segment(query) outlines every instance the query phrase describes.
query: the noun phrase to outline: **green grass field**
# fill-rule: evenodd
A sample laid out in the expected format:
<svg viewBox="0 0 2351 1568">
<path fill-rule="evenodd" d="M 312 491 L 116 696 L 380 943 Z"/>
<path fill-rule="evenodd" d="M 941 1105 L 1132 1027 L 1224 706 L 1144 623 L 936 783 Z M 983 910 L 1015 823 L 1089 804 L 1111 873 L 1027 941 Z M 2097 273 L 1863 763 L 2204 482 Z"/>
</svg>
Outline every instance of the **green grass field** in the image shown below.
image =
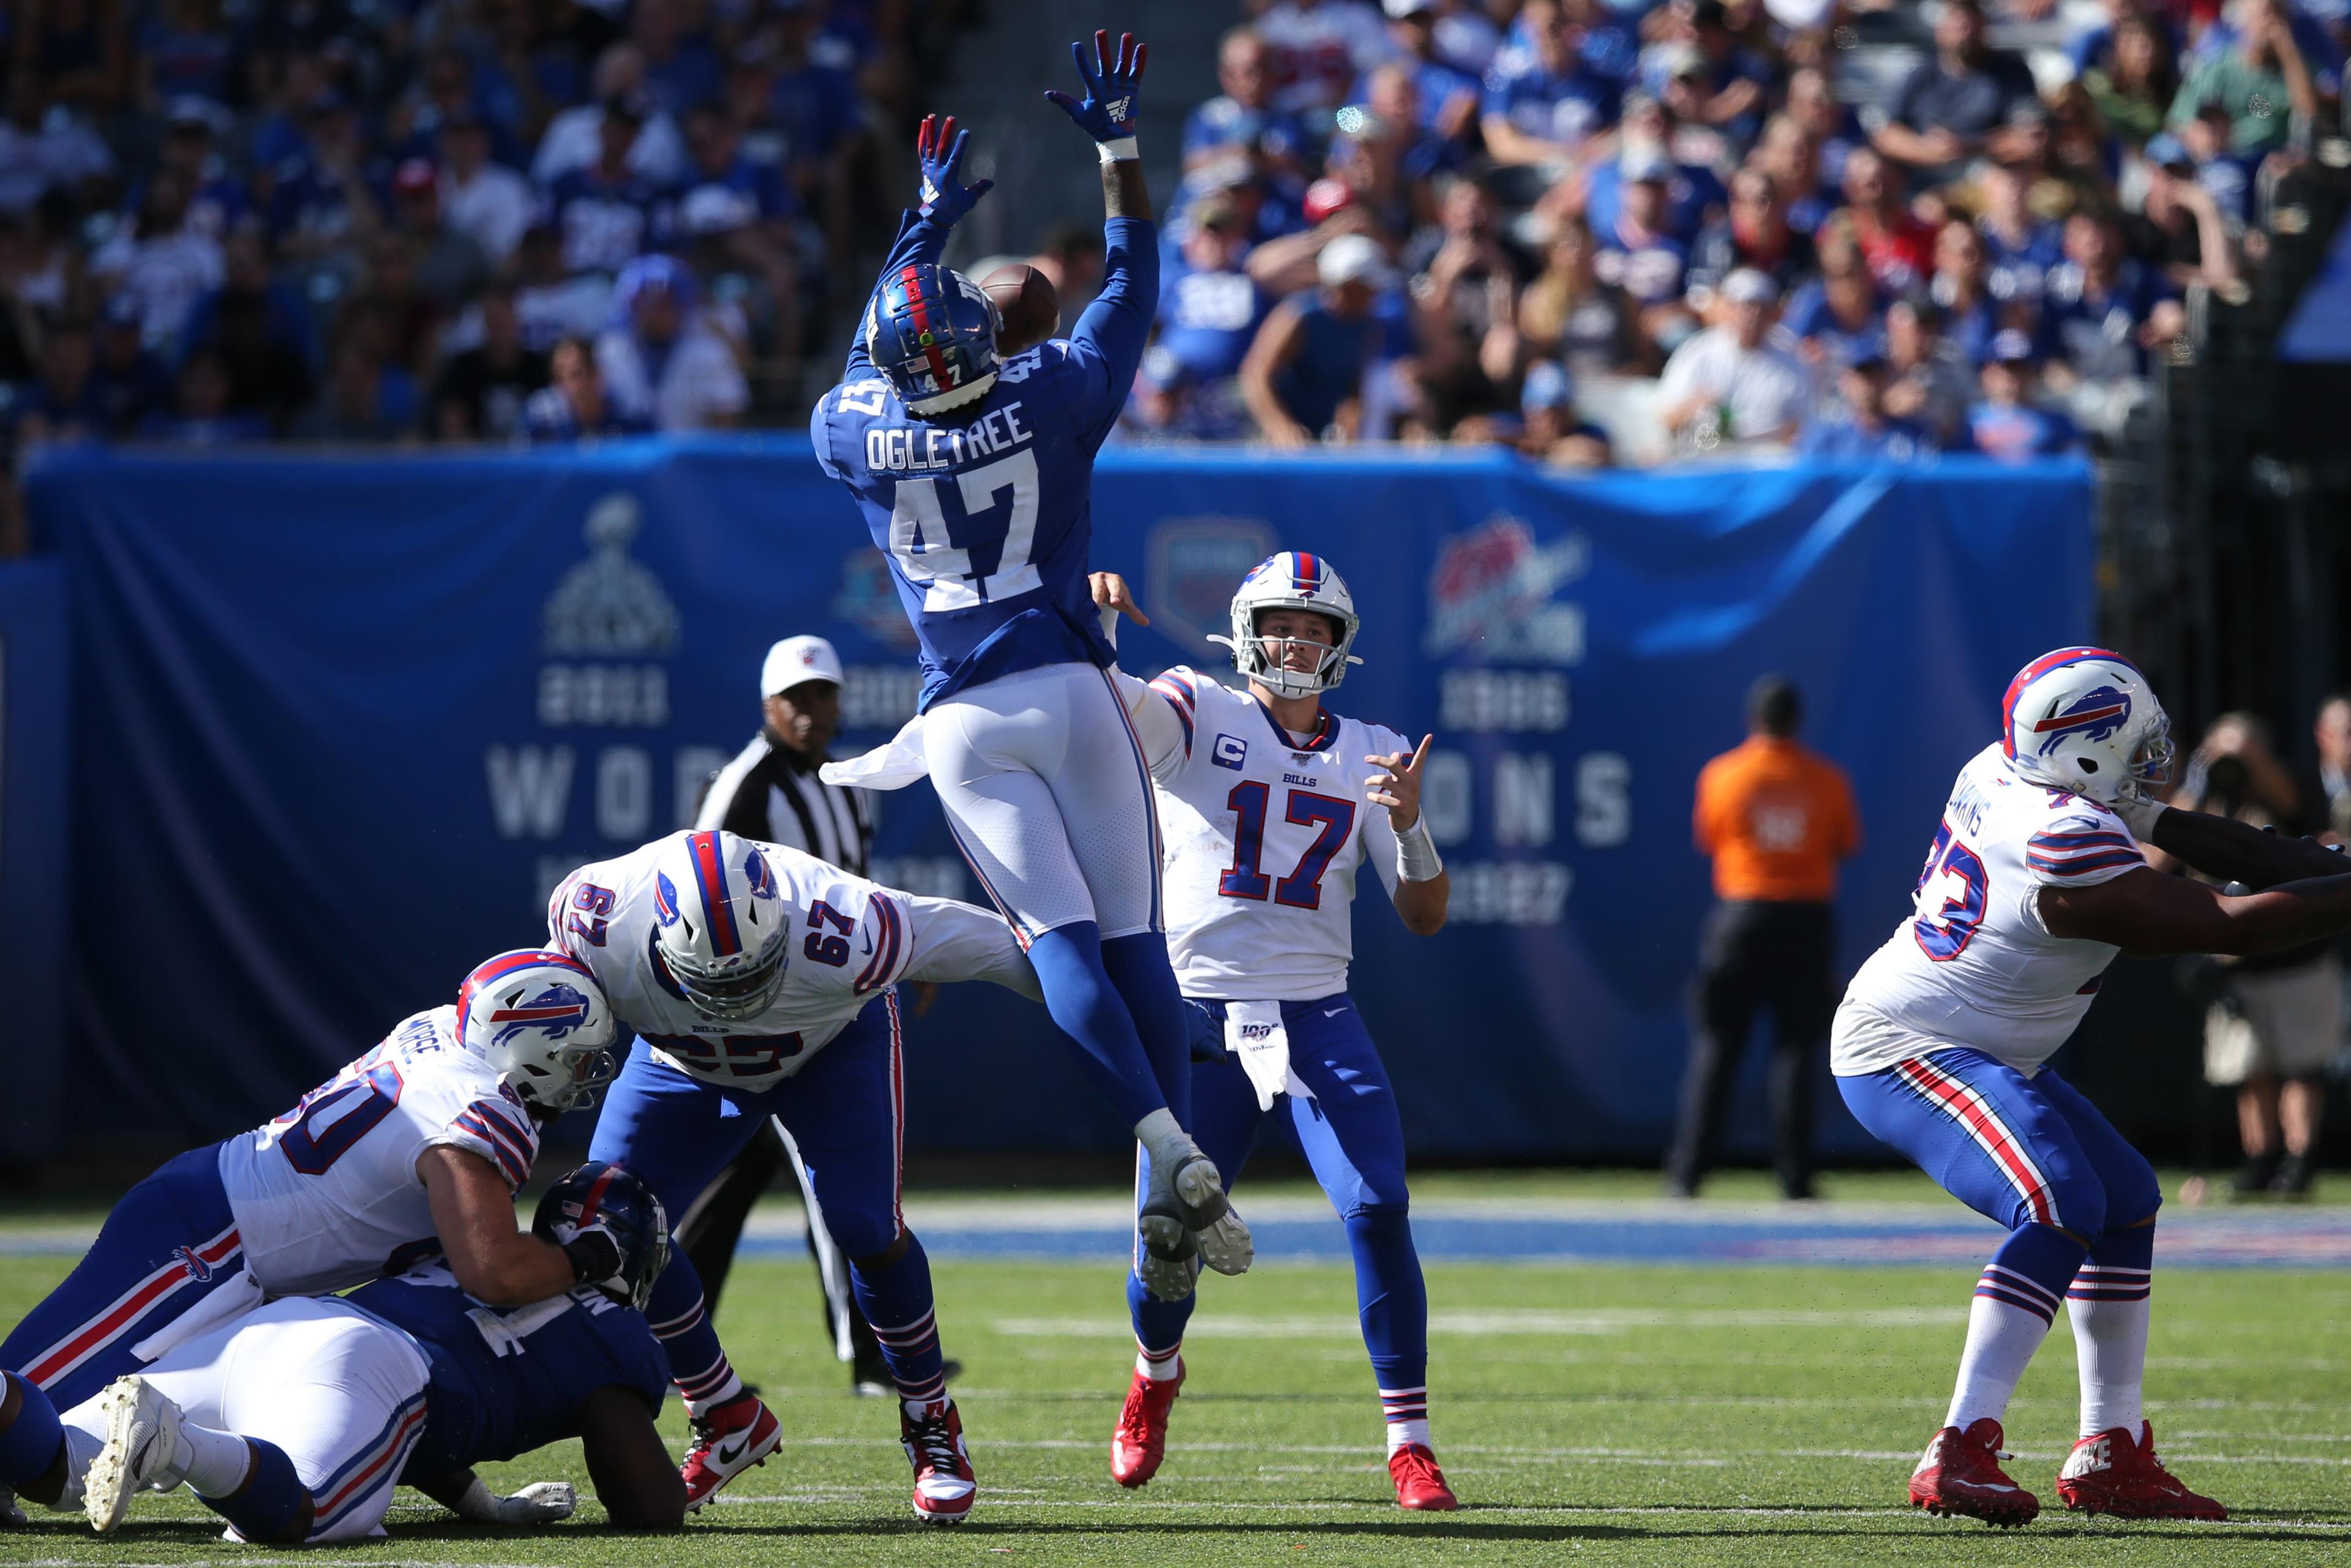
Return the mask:
<svg viewBox="0 0 2351 1568">
<path fill-rule="evenodd" d="M 2312 1564 L 2351 1563 L 2351 1273 L 2263 1270 L 2158 1272 L 2149 1409 L 2173 1468 L 2238 1516 L 2225 1526 L 2154 1526 L 2052 1517 L 2012 1535 L 1911 1513 L 1903 1482 L 1946 1400 L 1971 1278 L 1966 1270 L 1434 1264 L 1432 1411 L 1437 1448 L 1467 1509 L 1456 1516 L 1408 1517 L 1393 1507 L 1380 1448 L 1381 1427 L 1343 1268 L 1271 1261 L 1241 1281 L 1209 1280 L 1187 1352 L 1191 1371 L 1166 1468 L 1149 1489 L 1128 1495 L 1108 1479 L 1104 1450 L 1132 1358 L 1116 1267 L 942 1260 L 936 1269 L 942 1330 L 967 1369 L 956 1389 L 983 1487 L 980 1510 L 959 1531 L 926 1531 L 907 1516 L 908 1475 L 887 1403 L 855 1400 L 816 1336 L 812 1285 L 799 1260 L 745 1260 L 719 1321 L 738 1368 L 762 1385 L 785 1422 L 786 1447 L 674 1539 L 605 1535 L 592 1501 L 570 1525 L 527 1534 L 465 1526 L 404 1492 L 381 1542 L 334 1552 L 334 1561 L 696 1568 L 748 1563 L 1656 1563 Z M 262 1563 L 274 1555 L 217 1542 L 214 1524 L 184 1495 L 142 1501 L 120 1536 L 101 1543 L 78 1518 L 36 1512 L 30 1531 L 0 1536 L 0 1563 Z M 2061 1321 L 2011 1411 L 2011 1470 L 2054 1506 L 2053 1478 L 2074 1428 L 2072 1345 Z M 14 1319 L 66 1271 L 66 1259 L 0 1258 L 0 1322 Z M 492 1482 L 585 1477 L 569 1445 L 501 1469 Z M 1456 1195 L 1558 1188 L 1556 1179 L 1442 1177 L 1426 1185 Z M 1844 1186 L 1881 1201 L 1916 1188 Z M 682 1448 L 684 1424 L 673 1405 L 664 1425 Z"/>
</svg>

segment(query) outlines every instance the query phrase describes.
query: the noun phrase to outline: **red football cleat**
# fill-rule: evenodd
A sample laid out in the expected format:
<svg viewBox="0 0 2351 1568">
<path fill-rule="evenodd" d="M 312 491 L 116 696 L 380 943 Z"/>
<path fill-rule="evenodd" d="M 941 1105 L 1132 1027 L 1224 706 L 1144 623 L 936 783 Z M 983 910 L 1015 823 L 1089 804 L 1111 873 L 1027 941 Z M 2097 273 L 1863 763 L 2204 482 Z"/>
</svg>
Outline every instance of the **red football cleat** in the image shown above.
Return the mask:
<svg viewBox="0 0 2351 1568">
<path fill-rule="evenodd" d="M 2137 1441 L 2126 1428 L 2116 1427 L 2076 1441 L 2056 1480 L 2058 1492 L 2067 1510 L 2133 1519 L 2223 1521 L 2228 1511 L 2214 1500 L 2197 1494 L 2172 1476 L 2154 1451 L 2151 1427 L 2143 1422 Z"/>
<path fill-rule="evenodd" d="M 1175 1378 L 1155 1381 L 1139 1370 L 1134 1373 L 1111 1444 L 1111 1473 L 1119 1485 L 1131 1488 L 1143 1486 L 1152 1479 L 1163 1462 L 1170 1408 L 1179 1394 L 1186 1370 L 1179 1355 Z"/>
<path fill-rule="evenodd" d="M 917 1519 L 933 1524 L 959 1524 L 968 1515 L 976 1500 L 976 1478 L 964 1440 L 958 1411 L 950 1399 L 927 1405 L 919 1418 L 901 1408 L 902 1442 L 914 1470 L 913 1509 Z"/>
<path fill-rule="evenodd" d="M 1409 1511 L 1457 1511 L 1460 1502 L 1447 1484 L 1429 1446 L 1415 1443 L 1396 1448 L 1389 1457 L 1388 1465 L 1399 1506 Z"/>
<path fill-rule="evenodd" d="M 686 1511 L 698 1511 L 731 1479 L 746 1469 L 759 1465 L 780 1446 L 778 1419 L 754 1396 L 747 1394 L 693 1420 L 693 1440 L 679 1471 L 686 1488 Z"/>
<path fill-rule="evenodd" d="M 2041 1508 L 2037 1497 L 2014 1482 L 1999 1467 L 2004 1435 L 2000 1422 L 1982 1416 L 1964 1431 L 1949 1426 L 1937 1432 L 1908 1484 L 1911 1504 L 1933 1514 L 1972 1517 L 1996 1527 L 2011 1528 L 2032 1522 Z"/>
</svg>

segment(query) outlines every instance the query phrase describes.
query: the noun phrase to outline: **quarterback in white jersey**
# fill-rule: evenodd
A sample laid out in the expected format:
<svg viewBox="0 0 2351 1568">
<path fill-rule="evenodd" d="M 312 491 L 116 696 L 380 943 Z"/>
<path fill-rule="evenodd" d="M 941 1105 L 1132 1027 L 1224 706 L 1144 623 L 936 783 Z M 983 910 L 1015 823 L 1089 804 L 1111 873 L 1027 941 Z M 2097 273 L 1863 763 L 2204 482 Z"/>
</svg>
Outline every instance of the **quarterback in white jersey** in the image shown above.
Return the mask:
<svg viewBox="0 0 2351 1568">
<path fill-rule="evenodd" d="M 2082 1391 L 2078 1437 L 2055 1482 L 2067 1509 L 2141 1518 L 2224 1519 L 2221 1505 L 2188 1489 L 2158 1460 L 2141 1401 L 2159 1188 L 2150 1166 L 2048 1061 L 2087 1011 L 2105 969 L 2119 951 L 2249 953 L 2294 946 L 2351 926 L 2351 881 L 2340 858 L 2305 841 L 2284 841 L 2226 819 L 2164 809 L 2150 798 L 2171 763 L 2168 721 L 2140 670 L 2112 651 L 2073 646 L 2042 656 L 2018 673 L 2002 701 L 2002 737 L 1963 768 L 1933 836 L 1912 912 L 1855 978 L 1835 1019 L 1831 1058 L 1842 1095 L 1859 1121 L 1970 1207 L 2011 1228 L 1977 1281 L 1954 1398 L 1908 1485 L 1914 1506 L 2013 1527 L 2037 1517 L 2039 1500 L 2001 1469 L 2008 1400 L 2062 1302 L 2071 1316 Z M 2235 898 L 2147 864 L 2144 841 L 2214 878 L 2263 890 Z"/>
<path fill-rule="evenodd" d="M 1278 1108 L 1346 1227 L 1356 1264 L 1363 1329 L 1387 1426 L 1389 1469 L 1401 1506 L 1439 1511 L 1458 1506 L 1429 1447 L 1426 1406 L 1426 1294 L 1409 1226 L 1401 1124 L 1383 1063 L 1347 989 L 1355 881 L 1368 860 L 1409 931 L 1432 936 L 1446 921 L 1449 883 L 1419 811 L 1420 775 L 1428 743 L 1328 711 L 1322 696 L 1343 678 L 1359 624 L 1346 584 L 1322 556 L 1296 550 L 1274 555 L 1246 576 L 1231 603 L 1229 644 L 1245 690 L 1181 665 L 1145 684 L 1118 676 L 1155 785 L 1165 837 L 1164 868 L 1170 954 L 1193 1031 L 1192 1130 L 1231 1187 L 1260 1128 Z M 1131 1272 L 1127 1292 L 1139 1354 L 1111 1448 L 1113 1478 L 1130 1488 L 1148 1483 L 1163 1460 L 1170 1410 L 1185 1375 L 1179 1347 L 1196 1297 L 1161 1300 Z M 1113 574 L 1095 580 L 1097 602 L 1143 620 Z"/>
<path fill-rule="evenodd" d="M 443 1252 L 469 1292 L 499 1307 L 539 1301 L 615 1272 L 622 1260 L 611 1238 L 591 1237 L 565 1250 L 516 1228 L 511 1204 L 538 1152 L 538 1122 L 575 1104 L 611 1074 L 612 1015 L 592 977 L 561 954 L 527 951 L 502 955 L 467 976 L 455 1004 L 416 1015 L 278 1118 L 250 1132 L 178 1156 L 126 1195 L 76 1270 L 0 1343 L 0 1366 L 18 1373 L 68 1408 L 185 1341 L 233 1320 L 273 1297 L 341 1291 Z"/>
<path fill-rule="evenodd" d="M 683 1213 L 772 1117 L 780 1120 L 804 1160 L 814 1202 L 849 1263 L 852 1287 L 902 1399 L 902 1438 L 914 1468 L 914 1511 L 927 1522 L 959 1522 L 977 1492 L 956 1409 L 946 1395 L 926 1260 L 899 1211 L 904 1126 L 904 1070 L 894 984 L 987 978 L 1038 1000 L 1038 979 L 1011 927 L 1000 915 L 966 904 L 891 891 L 791 849 L 712 830 L 676 833 L 622 857 L 583 867 L 559 885 L 549 905 L 550 937 L 598 975 L 621 1021 L 637 1036 L 597 1127 L 590 1155 L 639 1175 L 672 1212 Z M 677 1252 L 655 1284 L 647 1312 L 694 1420 L 695 1437 L 681 1470 L 692 1511 L 779 1446 L 780 1423 L 740 1382 L 712 1328 L 692 1260 Z"/>
</svg>

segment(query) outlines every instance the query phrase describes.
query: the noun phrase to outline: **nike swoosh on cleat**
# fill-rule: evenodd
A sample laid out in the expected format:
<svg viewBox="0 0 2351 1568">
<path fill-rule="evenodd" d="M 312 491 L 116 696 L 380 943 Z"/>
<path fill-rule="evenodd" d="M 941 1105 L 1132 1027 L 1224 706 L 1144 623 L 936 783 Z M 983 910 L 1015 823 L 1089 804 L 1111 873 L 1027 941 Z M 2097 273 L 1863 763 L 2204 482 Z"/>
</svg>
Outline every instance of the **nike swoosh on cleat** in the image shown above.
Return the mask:
<svg viewBox="0 0 2351 1568">
<path fill-rule="evenodd" d="M 723 1444 L 713 1451 L 716 1464 L 722 1467 L 734 1464 L 748 1447 L 751 1438 L 747 1436 L 730 1448 Z"/>
</svg>

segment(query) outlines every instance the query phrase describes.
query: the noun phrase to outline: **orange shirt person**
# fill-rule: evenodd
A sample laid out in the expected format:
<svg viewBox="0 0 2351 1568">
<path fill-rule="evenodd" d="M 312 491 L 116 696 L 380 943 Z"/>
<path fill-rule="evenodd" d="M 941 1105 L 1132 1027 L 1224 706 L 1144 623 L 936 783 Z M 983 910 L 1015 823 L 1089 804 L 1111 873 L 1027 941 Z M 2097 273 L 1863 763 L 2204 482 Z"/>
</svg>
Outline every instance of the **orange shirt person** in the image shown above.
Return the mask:
<svg viewBox="0 0 2351 1568">
<path fill-rule="evenodd" d="M 1837 999 L 1833 907 L 1838 864 L 1859 849 L 1862 829 L 1844 770 L 1795 740 L 1802 708 L 1797 689 L 1782 677 L 1766 674 L 1749 693 L 1749 739 L 1705 765 L 1698 782 L 1693 824 L 1696 847 L 1711 857 L 1718 904 L 1708 918 L 1691 997 L 1692 1042 L 1675 1140 L 1667 1159 L 1667 1191 L 1692 1197 L 1712 1161 L 1739 1061 L 1759 1010 L 1771 1010 L 1775 1038 L 1770 1079 L 1775 1169 L 1782 1192 L 1792 1199 L 1812 1196 L 1813 1069 L 1824 1046 Z"/>
</svg>

